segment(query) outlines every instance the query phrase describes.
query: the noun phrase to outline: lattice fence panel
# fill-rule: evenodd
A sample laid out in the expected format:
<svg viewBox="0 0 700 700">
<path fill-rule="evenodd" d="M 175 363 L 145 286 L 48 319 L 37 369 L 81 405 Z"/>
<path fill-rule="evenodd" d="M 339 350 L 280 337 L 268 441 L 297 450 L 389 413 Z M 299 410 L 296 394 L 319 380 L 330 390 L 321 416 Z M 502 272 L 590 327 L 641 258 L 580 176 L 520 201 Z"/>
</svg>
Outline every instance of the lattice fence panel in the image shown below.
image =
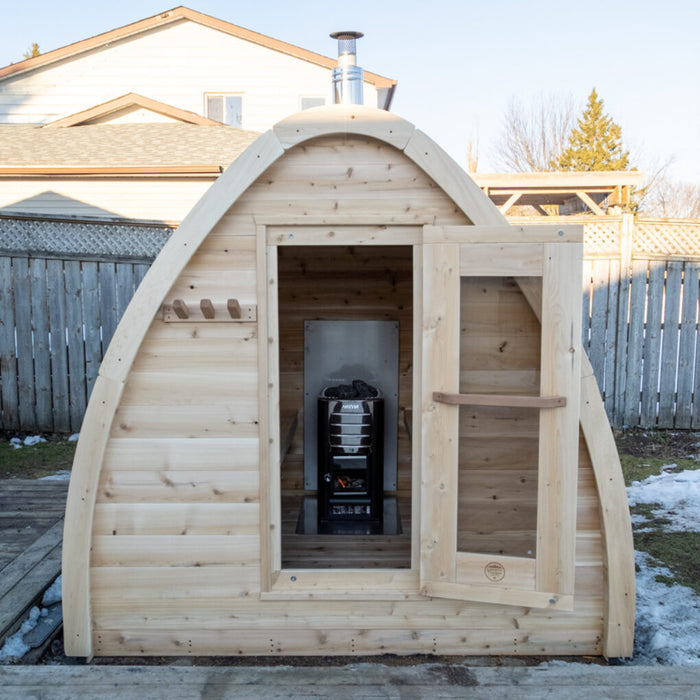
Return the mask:
<svg viewBox="0 0 700 700">
<path fill-rule="evenodd" d="M 700 221 L 695 220 L 689 221 L 654 219 L 637 219 L 635 223 L 635 231 L 633 241 L 633 256 L 638 257 L 652 256 L 660 257 L 700 258 Z"/>
<path fill-rule="evenodd" d="M 594 220 L 588 220 L 584 222 L 584 253 L 586 256 L 593 255 L 600 257 L 619 257 L 621 250 L 621 219 L 617 218 L 613 219 L 599 217 Z"/>
</svg>

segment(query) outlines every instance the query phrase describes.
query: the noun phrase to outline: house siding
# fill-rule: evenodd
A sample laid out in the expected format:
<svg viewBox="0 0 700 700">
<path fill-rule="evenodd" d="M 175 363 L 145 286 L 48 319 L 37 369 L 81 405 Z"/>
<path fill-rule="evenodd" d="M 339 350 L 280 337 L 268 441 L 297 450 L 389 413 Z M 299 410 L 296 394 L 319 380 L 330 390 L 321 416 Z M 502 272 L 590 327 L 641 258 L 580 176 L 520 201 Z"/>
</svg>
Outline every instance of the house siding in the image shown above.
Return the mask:
<svg viewBox="0 0 700 700">
<path fill-rule="evenodd" d="M 243 93 L 243 128 L 263 132 L 281 119 L 299 110 L 299 96 L 304 95 L 326 95 L 331 100 L 331 70 L 187 20 L 181 20 L 36 69 L 25 74 L 0 80 L 0 123 L 46 123 L 83 110 L 130 92 L 134 92 L 180 108 L 204 115 L 204 93 Z M 377 107 L 377 89 L 365 83 L 365 104 Z"/>
</svg>

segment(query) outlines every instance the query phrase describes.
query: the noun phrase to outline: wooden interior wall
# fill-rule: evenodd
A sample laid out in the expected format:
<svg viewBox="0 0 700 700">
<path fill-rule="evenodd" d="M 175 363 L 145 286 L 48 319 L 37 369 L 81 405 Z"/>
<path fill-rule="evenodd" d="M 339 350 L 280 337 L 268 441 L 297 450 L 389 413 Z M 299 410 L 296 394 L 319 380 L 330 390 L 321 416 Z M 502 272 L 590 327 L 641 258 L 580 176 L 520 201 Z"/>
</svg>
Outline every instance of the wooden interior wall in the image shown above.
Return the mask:
<svg viewBox="0 0 700 700">
<path fill-rule="evenodd" d="M 423 598 L 417 594 L 374 597 L 370 589 L 362 600 L 339 596 L 270 600 L 260 600 L 259 456 L 257 364 L 259 331 L 255 323 L 165 323 L 155 319 L 139 352 L 112 426 L 97 495 L 91 565 L 91 604 L 94 655 L 319 654 L 443 653 L 464 654 L 596 654 L 601 652 L 603 589 L 600 524 L 593 474 L 582 447 L 577 548 L 575 612 L 559 614 L 525 608 Z M 468 224 L 444 193 L 398 151 L 367 139 L 333 137 L 292 149 L 240 199 L 208 237 L 168 295 L 196 304 L 203 296 L 215 300 L 237 297 L 242 304 L 256 304 L 255 215 L 303 217 L 310 213 L 332 222 L 346 221 L 359 213 L 405 223 L 408 216 L 419 222 Z"/>
<path fill-rule="evenodd" d="M 407 246 L 319 247 L 311 246 L 278 248 L 280 368 L 280 396 L 281 412 L 302 411 L 304 395 L 304 321 L 309 320 L 382 320 L 399 321 L 399 424 L 403 424 L 403 411 L 412 408 L 413 351 L 413 275 L 412 248 Z M 399 442 L 399 459 L 398 490 L 410 493 L 411 481 L 411 465 L 410 444 L 404 440 Z M 296 483 L 295 477 L 290 482 L 285 474 L 286 483 Z M 301 422 L 298 431 L 302 432 Z"/>
<path fill-rule="evenodd" d="M 537 487 L 539 411 L 535 409 L 461 406 L 460 414 L 458 548 L 462 551 L 531 557 L 535 556 L 537 513 Z M 460 328 L 460 393 L 470 393 L 539 395 L 540 357 L 540 323 L 513 278 L 467 277 L 461 283 Z"/>
</svg>

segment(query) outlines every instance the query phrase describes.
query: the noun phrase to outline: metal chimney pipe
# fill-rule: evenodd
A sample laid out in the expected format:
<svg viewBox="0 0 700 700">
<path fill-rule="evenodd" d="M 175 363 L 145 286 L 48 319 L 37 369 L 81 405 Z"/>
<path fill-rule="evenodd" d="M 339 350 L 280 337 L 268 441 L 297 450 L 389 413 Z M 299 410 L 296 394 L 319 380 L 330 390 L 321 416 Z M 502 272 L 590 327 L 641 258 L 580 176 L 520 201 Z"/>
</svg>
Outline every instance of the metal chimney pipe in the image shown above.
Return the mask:
<svg viewBox="0 0 700 700">
<path fill-rule="evenodd" d="M 356 64 L 356 39 L 363 37 L 363 33 L 354 31 L 341 31 L 330 34 L 331 37 L 338 40 L 338 66 L 333 69 L 332 76 L 334 104 L 363 104 L 364 70 Z"/>
</svg>

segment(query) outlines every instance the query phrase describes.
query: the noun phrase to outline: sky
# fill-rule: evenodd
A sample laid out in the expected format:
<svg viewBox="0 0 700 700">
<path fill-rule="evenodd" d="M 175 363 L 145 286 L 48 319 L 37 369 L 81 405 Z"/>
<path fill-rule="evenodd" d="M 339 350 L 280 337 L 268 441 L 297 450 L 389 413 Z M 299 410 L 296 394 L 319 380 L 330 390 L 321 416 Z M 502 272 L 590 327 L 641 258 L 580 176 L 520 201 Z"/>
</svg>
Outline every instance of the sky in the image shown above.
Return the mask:
<svg viewBox="0 0 700 700">
<path fill-rule="evenodd" d="M 414 123 L 442 146 L 460 165 L 465 166 L 468 142 L 478 144 L 479 172 L 496 171 L 495 147 L 502 132 L 505 112 L 512 99 L 529 106 L 543 96 L 574 100 L 581 112 L 593 87 L 604 101 L 605 111 L 621 127 L 625 146 L 632 151 L 632 164 L 646 171 L 672 159 L 667 173 L 675 179 L 700 184 L 700 4 L 695 0 L 630 0 L 572 3 L 561 0 L 354 0 L 323 2 L 316 0 L 275 1 L 187 0 L 190 8 L 328 56 L 336 56 L 336 43 L 328 36 L 331 31 L 354 29 L 366 35 L 358 44 L 358 62 L 364 69 L 399 80 L 392 111 Z M 35 41 L 43 53 L 173 8 L 173 0 L 121 0 L 110 4 L 88 0 L 34 0 L 22 3 L 0 0 L 0 66 L 19 61 Z"/>
</svg>

